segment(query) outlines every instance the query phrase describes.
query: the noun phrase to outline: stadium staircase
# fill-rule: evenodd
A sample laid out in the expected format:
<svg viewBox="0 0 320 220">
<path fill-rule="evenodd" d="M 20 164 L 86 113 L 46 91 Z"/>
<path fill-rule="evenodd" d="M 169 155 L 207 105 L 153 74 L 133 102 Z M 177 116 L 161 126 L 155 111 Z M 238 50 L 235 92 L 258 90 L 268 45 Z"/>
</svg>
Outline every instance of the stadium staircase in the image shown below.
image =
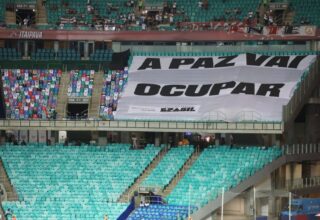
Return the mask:
<svg viewBox="0 0 320 220">
<path fill-rule="evenodd" d="M 303 109 L 304 105 L 308 103 L 310 98 L 315 90 L 320 84 L 320 58 L 318 55 L 316 62 L 310 66 L 310 70 L 309 73 L 302 77 L 302 79 L 289 102 L 283 109 L 284 130 L 285 130 L 293 124 L 295 119 L 301 111 Z"/>
<path fill-rule="evenodd" d="M 149 176 L 154 169 L 159 163 L 166 154 L 168 152 L 168 148 L 164 146 L 158 154 L 144 171 L 129 188 L 120 196 L 117 202 L 128 202 L 135 191 L 137 191 L 141 183 L 145 180 L 147 176 Z"/>
<path fill-rule="evenodd" d="M 47 16 L 46 9 L 44 5 L 42 3 L 43 0 L 37 0 L 37 4 L 36 5 L 37 9 L 36 24 L 39 25 L 46 25 L 47 23 Z"/>
<path fill-rule="evenodd" d="M 4 168 L 2 160 L 0 160 L 0 182 L 3 186 L 5 190 L 5 196 L 7 201 L 18 201 L 18 196 L 9 178 L 5 169 Z"/>
<path fill-rule="evenodd" d="M 67 93 L 68 89 L 68 85 L 70 84 L 70 78 L 68 73 L 66 72 L 64 72 L 61 77 L 60 84 L 60 86 L 58 96 L 58 101 L 56 109 L 57 115 L 57 119 L 61 119 L 65 117 L 66 115 L 66 110 L 68 99 Z"/>
<path fill-rule="evenodd" d="M 103 89 L 104 81 L 104 76 L 103 71 L 98 71 L 100 72 L 96 72 L 94 76 L 94 83 L 93 81 L 94 87 L 92 95 L 89 106 L 88 113 L 88 118 L 98 118 L 99 116 L 100 101 L 102 89 Z"/>
<path fill-rule="evenodd" d="M 193 164 L 198 158 L 202 152 L 197 149 L 192 153 L 192 154 L 190 157 L 181 168 L 177 173 L 175 176 L 165 188 L 164 188 L 162 196 L 166 197 L 167 196 L 169 195 L 174 188 L 183 177 Z"/>
<path fill-rule="evenodd" d="M 224 205 L 230 201 L 242 193 L 246 190 L 252 187 L 262 181 L 274 171 L 284 165 L 290 163 L 296 163 L 306 161 L 318 161 L 320 157 L 320 144 L 311 144 L 307 145 L 297 145 L 285 146 L 283 149 L 284 154 L 267 165 L 262 169 L 257 172 L 253 175 L 241 182 L 236 186 L 225 192 L 224 201 Z M 198 220 L 204 219 L 209 216 L 213 212 L 221 207 L 221 195 L 216 199 L 211 201 L 196 212 L 192 215 L 192 219 L 200 219 Z"/>
</svg>

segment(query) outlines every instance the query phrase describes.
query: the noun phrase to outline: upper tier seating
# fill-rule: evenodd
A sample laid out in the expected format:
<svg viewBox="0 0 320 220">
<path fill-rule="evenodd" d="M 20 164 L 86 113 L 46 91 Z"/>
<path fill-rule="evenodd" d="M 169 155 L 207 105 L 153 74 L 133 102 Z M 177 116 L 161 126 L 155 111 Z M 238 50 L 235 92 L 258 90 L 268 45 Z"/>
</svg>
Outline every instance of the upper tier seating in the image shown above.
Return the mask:
<svg viewBox="0 0 320 220">
<path fill-rule="evenodd" d="M 170 183 L 170 181 L 176 174 L 184 164 L 191 155 L 192 154 L 194 150 L 193 146 L 185 146 L 181 147 L 171 148 L 165 156 L 160 162 L 157 166 L 152 172 L 145 180 L 142 184 L 142 186 L 155 187 L 159 187 L 163 188 Z"/>
<path fill-rule="evenodd" d="M 180 181 L 167 198 L 170 205 L 171 204 L 184 205 L 189 204 L 189 185 L 192 192 L 190 198 L 191 204 L 200 207 L 204 205 L 209 201 L 216 198 L 221 193 L 223 186 L 226 191 L 238 184 L 281 155 L 281 149 L 273 147 L 267 148 L 256 147 L 232 148 L 225 146 L 209 148 L 204 150 L 197 160 Z"/>
<path fill-rule="evenodd" d="M 180 18 L 176 18 L 175 21 L 183 21 L 183 18 L 186 18 L 192 22 L 205 22 L 214 20 L 225 19 L 230 19 L 243 20 L 247 16 L 250 11 L 255 12 L 259 5 L 260 0 L 242 0 L 240 5 L 238 0 L 227 0 L 229 1 L 221 0 L 208 0 L 208 9 L 200 8 L 197 1 L 180 0 L 176 0 L 177 6 L 177 12 L 184 12 L 184 16 Z M 159 3 L 159 0 L 147 0 L 147 2 Z M 235 8 L 239 8 L 239 13 L 233 13 L 233 12 Z M 170 6 L 175 1 L 169 0 L 168 3 Z M 226 12 L 230 10 L 230 13 Z"/>
<path fill-rule="evenodd" d="M 108 71 L 105 75 L 105 82 L 101 96 L 100 105 L 100 116 L 107 119 L 113 119 L 113 112 L 116 111 L 119 98 L 120 98 L 128 79 L 128 70 L 126 69 L 122 71 Z"/>
<path fill-rule="evenodd" d="M 93 24 L 96 20 L 106 18 L 115 20 L 115 24 L 123 24 L 123 20 L 119 19 L 119 15 L 128 14 L 133 12 L 133 8 L 129 7 L 125 7 L 126 0 L 110 0 L 106 1 L 102 0 L 91 0 L 90 3 L 94 10 L 92 12 L 88 12 L 87 3 L 89 2 L 86 0 L 66 0 L 62 1 L 62 5 L 60 0 L 46 0 L 46 7 L 48 18 L 48 23 L 52 24 L 56 24 L 60 22 L 62 17 L 63 18 L 74 20 L 79 24 Z M 63 29 L 73 29 L 72 21 L 70 24 L 65 24 Z"/>
<path fill-rule="evenodd" d="M 113 54 L 112 50 L 102 50 L 96 49 L 98 50 L 94 50 L 96 51 L 90 55 L 90 60 L 97 61 L 111 61 L 112 59 L 112 52 Z"/>
<path fill-rule="evenodd" d="M 50 115 L 50 110 L 55 108 L 57 104 L 57 98 L 59 89 L 60 79 L 62 73 L 61 70 L 44 69 L 44 70 L 15 69 L 14 69 L 5 69 L 1 70 L 3 85 L 4 97 L 6 109 L 6 117 L 12 119 L 31 119 L 29 118 L 47 119 Z"/>
<path fill-rule="evenodd" d="M 71 70 L 69 74 L 70 74 L 70 84 L 68 88 L 68 96 L 77 97 L 91 97 L 93 89 L 93 84 L 95 71 L 93 70 Z"/>
<path fill-rule="evenodd" d="M 16 51 L 16 49 L 12 48 L 0 48 L 0 60 L 12 60 L 21 59 L 21 53 Z"/>
<path fill-rule="evenodd" d="M 151 205 L 148 207 L 140 207 L 134 211 L 134 213 L 129 216 L 128 220 L 142 220 L 140 219 L 147 220 L 161 220 L 159 219 L 171 220 L 184 219 L 187 217 L 188 213 L 188 206 L 165 205 Z"/>
<path fill-rule="evenodd" d="M 122 19 L 135 12 L 134 7 L 126 6 L 127 0 L 110 0 L 106 1 L 100 0 L 93 0 L 89 1 L 84 0 L 80 1 L 76 0 L 66 0 L 62 1 L 56 0 L 46 0 L 46 8 L 49 24 L 59 24 L 62 20 L 65 24 L 59 28 L 66 30 L 76 28 L 87 30 L 90 24 L 104 23 L 106 19 L 110 24 L 121 25 L 125 24 L 126 19 Z M 207 22 L 215 20 L 238 20 L 242 21 L 248 14 L 250 12 L 255 12 L 257 9 L 261 0 L 243 0 L 240 6 L 238 0 L 208 0 L 208 5 L 207 10 L 198 6 L 198 1 L 176 0 L 177 6 L 177 12 L 173 17 L 174 24 L 175 23 L 183 21 L 200 22 Z M 164 1 L 154 0 L 145 0 L 143 5 L 150 7 L 162 5 Z M 160 29 L 171 30 L 175 30 L 175 25 L 161 25 Z M 131 30 L 141 31 L 141 25 L 127 27 Z M 173 0 L 168 1 L 168 7 L 172 9 Z M 92 10 L 88 10 L 88 1 L 91 7 L 92 5 Z M 136 7 L 137 7 L 139 1 L 135 1 Z M 138 14 L 135 15 L 138 19 Z"/>
<path fill-rule="evenodd" d="M 81 146 L 36 146 L 32 145 L 24 146 L 14 146 L 8 145 L 0 147 L 0 155 L 9 177 L 17 192 L 19 198 L 19 202 L 3 202 L 3 206 L 5 210 L 9 208 L 13 210 L 18 219 L 29 220 L 52 219 L 60 220 L 61 219 L 93 220 L 102 219 L 106 213 L 110 220 L 116 220 L 119 215 L 124 211 L 128 204 L 115 203 L 121 194 L 127 189 L 151 162 L 155 156 L 159 153 L 160 148 L 149 146 L 142 150 L 130 150 L 130 145 L 126 144 L 113 144 L 105 147 Z"/>
<path fill-rule="evenodd" d="M 319 14 L 320 8 L 320 1 L 316 0 L 303 0 L 305 1 L 297 0 L 289 0 L 290 4 L 294 10 L 295 15 L 294 18 L 294 23 L 299 25 L 305 23 L 310 23 L 311 25 L 315 25 L 319 26 L 320 24 L 320 18 Z"/>
</svg>

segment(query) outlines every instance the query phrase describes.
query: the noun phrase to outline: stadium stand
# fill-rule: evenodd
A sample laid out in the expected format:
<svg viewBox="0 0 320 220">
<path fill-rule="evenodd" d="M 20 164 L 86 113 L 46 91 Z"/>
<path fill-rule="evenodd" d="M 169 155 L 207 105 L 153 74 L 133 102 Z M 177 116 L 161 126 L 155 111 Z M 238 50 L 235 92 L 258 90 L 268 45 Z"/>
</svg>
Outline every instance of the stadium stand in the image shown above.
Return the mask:
<svg viewBox="0 0 320 220">
<path fill-rule="evenodd" d="M 50 110 L 55 109 L 57 102 L 57 97 L 59 89 L 60 79 L 62 73 L 61 70 L 45 69 L 42 70 L 38 69 L 1 69 L 2 76 L 4 93 L 5 97 L 4 99 L 6 108 L 6 117 L 13 119 L 47 119 L 50 115 Z"/>
<path fill-rule="evenodd" d="M 143 171 L 158 153 L 160 149 L 152 146 L 148 146 L 143 150 L 131 150 L 129 144 L 113 144 L 105 147 L 79 146 L 41 146 L 34 145 L 13 147 L 10 145 L 3 146 L 0 151 L 0 155 L 8 174 L 18 193 L 19 201 L 15 202 L 4 202 L 3 206 L 6 210 L 9 208 L 13 210 L 18 219 L 32 220 L 37 219 L 103 219 L 104 214 L 108 214 L 109 219 L 114 220 L 124 211 L 128 204 L 115 203 L 121 194 L 121 193 L 127 189 Z"/>
<path fill-rule="evenodd" d="M 203 151 L 198 159 L 169 195 L 167 198 L 169 204 L 181 205 L 185 205 L 189 203 L 189 198 L 188 191 L 192 190 L 190 198 L 191 204 L 200 207 L 204 205 L 209 201 L 216 198 L 220 194 L 223 187 L 228 190 L 255 173 L 255 172 L 263 167 L 282 154 L 281 150 L 277 148 L 246 147 L 242 148 L 232 148 L 228 146 L 216 147 L 208 148 Z"/>
<path fill-rule="evenodd" d="M 183 219 L 202 220 L 225 219 L 232 220 L 257 219 L 314 219 L 316 213 L 295 215 L 296 200 L 302 196 L 319 197 L 320 181 L 320 134 L 319 130 L 320 118 L 320 39 L 320 0 L 83 0 L 0 0 L 0 181 L 0 219 L 36 220 L 40 219 L 59 220 L 179 220 Z M 286 218 L 282 209 L 291 205 Z M 233 60 L 229 56 L 241 55 Z M 13 213 L 4 216 L 8 210 Z"/>
<path fill-rule="evenodd" d="M 77 97 L 89 97 L 92 95 L 93 87 L 93 82 L 95 71 L 93 70 L 72 70 L 69 72 L 70 76 L 70 84 L 68 88 L 68 96 Z"/>
<path fill-rule="evenodd" d="M 128 79 L 128 70 L 126 69 L 122 71 L 112 71 L 110 70 L 105 73 L 105 83 L 101 94 L 100 105 L 100 116 L 103 118 L 109 119 L 113 119 L 113 113 L 117 108 L 117 104 L 123 90 L 124 89 Z"/>
<path fill-rule="evenodd" d="M 176 174 L 193 152 L 194 150 L 193 146 L 182 146 L 175 148 L 171 148 L 169 151 L 154 170 L 153 171 L 142 184 L 142 186 L 153 187 L 159 187 L 164 188 Z"/>
</svg>

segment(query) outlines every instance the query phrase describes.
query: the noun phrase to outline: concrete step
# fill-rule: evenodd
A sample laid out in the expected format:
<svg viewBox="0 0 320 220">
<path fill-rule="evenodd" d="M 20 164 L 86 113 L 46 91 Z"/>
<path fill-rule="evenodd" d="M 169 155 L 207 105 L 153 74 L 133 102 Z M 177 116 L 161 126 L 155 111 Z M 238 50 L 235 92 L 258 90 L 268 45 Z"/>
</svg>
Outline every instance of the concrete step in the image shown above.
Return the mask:
<svg viewBox="0 0 320 220">
<path fill-rule="evenodd" d="M 5 192 L 5 196 L 8 201 L 18 201 L 18 196 L 14 187 L 11 182 L 3 165 L 3 163 L 1 159 L 0 161 L 0 174 L 1 184 L 3 185 Z"/>
<path fill-rule="evenodd" d="M 101 94 L 104 83 L 104 75 L 102 71 L 100 72 L 96 72 L 94 76 L 94 87 L 90 103 L 89 104 L 88 113 L 88 117 L 91 118 L 97 118 L 99 117 L 100 101 Z"/>
<path fill-rule="evenodd" d="M 201 153 L 196 149 L 193 153 L 181 168 L 172 179 L 165 189 L 163 190 L 162 195 L 163 196 L 165 197 L 168 196 L 178 183 L 183 177 L 191 167 L 196 160 L 197 160 Z"/>
<path fill-rule="evenodd" d="M 66 110 L 68 99 L 67 93 L 68 87 L 70 83 L 70 78 L 68 73 L 64 72 L 61 77 L 60 84 L 59 92 L 58 95 L 58 99 L 59 101 L 56 108 L 57 116 L 58 119 L 61 119 L 65 117 L 66 115 Z"/>
<path fill-rule="evenodd" d="M 153 170 L 159 163 L 166 154 L 168 152 L 168 148 L 166 147 L 164 147 L 153 160 L 140 176 L 135 182 L 132 186 L 131 186 L 122 194 L 118 200 L 118 202 L 128 202 L 133 194 L 133 192 L 137 191 L 140 185 L 146 178 L 146 177 L 150 175 Z"/>
</svg>

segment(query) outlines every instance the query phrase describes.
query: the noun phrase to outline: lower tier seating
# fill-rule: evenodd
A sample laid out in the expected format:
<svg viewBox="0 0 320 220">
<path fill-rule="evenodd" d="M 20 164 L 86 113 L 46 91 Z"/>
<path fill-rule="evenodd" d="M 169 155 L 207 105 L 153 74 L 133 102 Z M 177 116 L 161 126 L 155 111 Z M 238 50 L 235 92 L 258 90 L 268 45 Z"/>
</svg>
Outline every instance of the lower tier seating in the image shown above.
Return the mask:
<svg viewBox="0 0 320 220">
<path fill-rule="evenodd" d="M 160 148 L 149 146 L 142 150 L 131 150 L 129 144 L 115 144 L 104 147 L 80 146 L 37 146 L 33 145 L 23 146 L 19 146 L 5 145 L 0 148 L 0 156 L 9 177 L 17 192 L 19 198 L 19 202 L 3 202 L 2 204 L 5 210 L 10 208 L 19 219 L 27 220 L 54 219 L 58 220 L 63 219 L 70 220 L 74 219 L 81 220 L 93 220 L 102 219 L 107 214 L 110 220 L 116 220 L 120 214 L 124 211 L 128 204 L 116 203 L 121 194 L 127 189 L 151 162 L 155 156 L 159 153 Z"/>
<path fill-rule="evenodd" d="M 268 148 L 256 147 L 232 148 L 227 146 L 222 146 L 218 147 L 206 148 L 201 154 L 197 160 L 180 181 L 167 198 L 169 204 L 184 205 L 189 204 L 189 190 L 191 191 L 190 200 L 192 204 L 198 207 L 205 205 L 209 201 L 215 199 L 222 191 L 223 186 L 226 191 L 235 186 L 275 159 L 281 155 L 281 151 L 279 148 L 273 147 Z"/>
</svg>

